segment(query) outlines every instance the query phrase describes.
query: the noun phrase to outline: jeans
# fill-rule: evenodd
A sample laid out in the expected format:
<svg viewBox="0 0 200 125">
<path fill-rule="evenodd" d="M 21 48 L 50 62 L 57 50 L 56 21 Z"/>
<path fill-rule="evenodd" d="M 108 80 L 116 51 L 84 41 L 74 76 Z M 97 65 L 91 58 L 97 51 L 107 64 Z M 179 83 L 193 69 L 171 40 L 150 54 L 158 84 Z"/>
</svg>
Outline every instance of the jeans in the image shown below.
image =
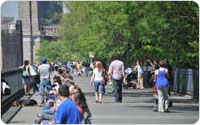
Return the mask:
<svg viewBox="0 0 200 125">
<path fill-rule="evenodd" d="M 49 80 L 43 79 L 42 81 L 41 79 L 40 86 L 40 91 L 39 92 L 41 96 L 41 104 L 44 104 L 44 94 L 47 93 L 51 90 L 51 84 Z M 46 90 L 45 91 L 45 89 L 46 89 Z M 47 92 L 46 91 L 47 89 Z"/>
<path fill-rule="evenodd" d="M 94 85 L 95 91 L 96 92 L 99 94 L 104 94 L 105 93 L 105 89 L 103 83 L 103 81 L 94 81 Z"/>
<path fill-rule="evenodd" d="M 51 102 L 47 103 L 46 103 L 42 110 L 44 111 L 45 110 L 49 110 L 52 106 L 53 108 L 53 103 L 49 103 Z"/>
<path fill-rule="evenodd" d="M 47 114 L 53 115 L 55 112 L 50 108 L 53 107 L 53 103 L 45 103 L 47 104 L 43 107 L 42 112 L 42 113 Z"/>
<path fill-rule="evenodd" d="M 122 102 L 122 85 L 123 81 L 121 80 L 119 80 L 113 79 L 113 86 L 114 92 L 115 102 Z"/>
<path fill-rule="evenodd" d="M 53 119 L 54 119 L 55 115 L 46 114 L 42 114 L 41 116 L 42 117 L 36 120 L 35 121 L 36 124 L 40 124 L 43 120 L 49 120 L 49 121 Z"/>
<path fill-rule="evenodd" d="M 45 114 L 54 115 L 56 113 L 51 109 L 47 109 L 49 110 L 43 110 L 42 113 Z"/>
<path fill-rule="evenodd" d="M 28 85 L 29 87 L 30 83 L 30 77 L 22 77 L 22 82 L 24 85 Z"/>
<path fill-rule="evenodd" d="M 168 88 L 163 87 L 159 89 L 158 90 L 158 110 L 159 112 L 163 112 L 168 110 L 169 99 L 168 94 Z"/>
<path fill-rule="evenodd" d="M 85 68 L 85 73 L 87 78 L 89 74 L 89 68 Z"/>
</svg>

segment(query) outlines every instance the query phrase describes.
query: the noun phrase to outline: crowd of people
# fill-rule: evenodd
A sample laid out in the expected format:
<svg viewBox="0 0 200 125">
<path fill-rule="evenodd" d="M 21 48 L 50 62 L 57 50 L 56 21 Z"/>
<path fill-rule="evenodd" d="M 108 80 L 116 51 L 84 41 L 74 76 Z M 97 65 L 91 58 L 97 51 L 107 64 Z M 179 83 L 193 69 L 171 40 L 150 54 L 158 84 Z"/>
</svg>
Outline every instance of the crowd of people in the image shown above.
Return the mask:
<svg viewBox="0 0 200 125">
<path fill-rule="evenodd" d="M 142 63 L 141 61 L 137 61 L 135 66 L 126 70 L 125 69 L 124 62 L 115 57 L 109 66 L 103 65 L 101 61 L 96 61 L 92 63 L 85 62 L 81 63 L 79 61 L 75 62 L 68 62 L 66 66 L 61 66 L 61 64 L 51 62 L 50 64 L 47 63 L 47 59 L 45 58 L 42 59 L 42 64 L 39 65 L 35 63 L 29 64 L 28 60 L 24 60 L 24 65 L 19 67 L 22 71 L 22 81 L 24 85 L 24 89 L 25 95 L 30 95 L 30 84 L 33 88 L 33 92 L 39 92 L 40 97 L 40 106 L 44 106 L 43 107 L 41 114 L 38 114 L 35 123 L 39 124 L 48 122 L 52 123 L 65 124 L 80 124 L 83 120 L 85 124 L 86 123 L 91 123 L 89 119 L 91 117 L 91 113 L 87 104 L 84 94 L 79 86 L 74 82 L 73 78 L 70 74 L 79 77 L 83 76 L 85 74 L 86 77 L 91 76 L 90 83 L 89 83 L 91 87 L 94 87 L 95 95 L 95 103 L 103 103 L 103 96 L 105 93 L 105 87 L 108 82 L 112 84 L 115 103 L 122 103 L 122 90 L 123 84 L 126 84 L 127 72 L 137 72 L 137 78 L 136 89 L 144 89 L 143 82 L 143 74 Z M 152 62 L 148 60 L 147 62 L 152 66 L 151 75 L 151 80 L 153 80 L 155 89 L 155 94 L 158 98 L 158 112 L 168 112 L 169 96 L 170 92 L 169 91 L 170 76 L 171 68 L 163 61 L 158 62 L 156 61 Z M 38 82 L 40 85 L 39 90 L 37 86 Z"/>
<path fill-rule="evenodd" d="M 92 72 L 94 68 L 94 64 L 93 63 L 89 63 L 88 61 L 85 62 L 75 61 L 73 62 L 67 62 L 67 68 L 69 69 L 70 73 L 73 73 L 75 77 L 76 76 L 79 76 L 80 77 L 84 75 L 84 73 L 86 77 L 87 77 L 92 74 L 90 73 Z"/>
<path fill-rule="evenodd" d="M 90 118 L 92 115 L 86 101 L 84 94 L 79 86 L 74 82 L 73 78 L 70 74 L 70 72 L 67 67 L 62 67 L 58 64 L 56 63 L 52 63 L 48 64 L 46 58 L 42 58 L 42 63 L 41 65 L 29 64 L 29 61 L 27 60 L 24 61 L 24 65 L 19 67 L 22 71 L 22 76 L 24 87 L 25 95 L 30 95 L 30 83 L 32 83 L 33 89 L 34 92 L 39 91 L 39 94 L 41 98 L 39 104 L 39 106 L 43 106 L 41 114 L 38 114 L 37 117 L 38 117 L 35 121 L 36 124 L 44 123 L 44 124 L 48 123 L 63 124 L 82 124 L 80 123 L 90 124 Z M 39 77 L 40 85 L 39 89 L 38 90 L 37 84 L 37 80 Z M 30 73 L 32 69 L 36 73 L 34 74 Z M 50 76 L 54 78 L 52 83 Z M 50 75 L 53 70 L 54 74 L 55 75 Z"/>
<path fill-rule="evenodd" d="M 106 82 L 108 81 L 112 83 L 113 90 L 115 101 L 115 103 L 122 103 L 122 90 L 123 84 L 127 84 L 127 70 L 125 70 L 124 62 L 118 59 L 116 56 L 110 64 L 108 70 L 102 66 L 102 62 L 98 61 L 96 61 L 94 70 L 91 78 L 90 83 L 91 87 L 92 85 L 94 86 L 95 94 L 95 102 L 98 103 L 102 103 L 103 94 L 105 93 L 105 87 L 107 83 Z M 170 84 L 172 81 L 172 69 L 170 65 L 165 61 L 162 60 L 158 62 L 159 61 L 154 61 L 154 63 L 153 63 L 149 60 L 146 61 L 150 64 L 152 68 L 150 72 L 151 74 L 149 81 L 152 79 L 155 92 L 155 97 L 158 97 L 158 107 L 157 111 L 160 112 L 167 112 L 169 111 L 168 107 L 169 103 L 170 88 Z M 135 66 L 131 68 L 129 68 L 132 72 L 136 72 L 137 76 L 136 89 L 144 89 L 143 80 L 143 74 L 142 63 L 141 61 L 137 61 Z"/>
</svg>

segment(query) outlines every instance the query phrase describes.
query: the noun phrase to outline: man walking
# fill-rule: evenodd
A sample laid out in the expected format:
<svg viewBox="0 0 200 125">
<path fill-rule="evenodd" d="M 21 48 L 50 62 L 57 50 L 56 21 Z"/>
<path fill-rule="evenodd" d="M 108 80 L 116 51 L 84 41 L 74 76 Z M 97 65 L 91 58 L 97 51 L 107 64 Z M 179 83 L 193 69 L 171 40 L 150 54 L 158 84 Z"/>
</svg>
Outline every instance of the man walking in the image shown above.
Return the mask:
<svg viewBox="0 0 200 125">
<path fill-rule="evenodd" d="M 109 69 L 109 72 L 112 77 L 113 83 L 114 95 L 116 104 L 117 103 L 121 103 L 122 101 L 122 88 L 123 80 L 125 75 L 124 64 L 123 62 L 117 59 L 117 55 L 114 59 L 116 60 L 112 61 Z"/>
<path fill-rule="evenodd" d="M 43 64 L 38 67 L 38 72 L 40 76 L 40 88 L 39 92 L 41 96 L 41 104 L 44 104 L 44 99 L 45 87 L 47 90 L 48 93 L 51 88 L 50 77 L 50 65 L 45 63 L 47 62 L 46 58 L 42 58 L 42 62 Z"/>
</svg>

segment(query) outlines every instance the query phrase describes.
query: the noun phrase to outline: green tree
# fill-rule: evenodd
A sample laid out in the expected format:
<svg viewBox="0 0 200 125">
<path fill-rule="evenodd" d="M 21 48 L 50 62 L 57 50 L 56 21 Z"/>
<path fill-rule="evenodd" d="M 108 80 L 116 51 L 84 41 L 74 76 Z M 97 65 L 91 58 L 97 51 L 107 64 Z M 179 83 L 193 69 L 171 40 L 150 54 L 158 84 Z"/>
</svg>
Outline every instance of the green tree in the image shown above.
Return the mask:
<svg viewBox="0 0 200 125">
<path fill-rule="evenodd" d="M 180 67 L 187 67 L 198 68 L 199 51 L 199 41 L 198 43 L 199 35 L 199 9 L 196 3 L 187 1 L 165 2 L 148 2 L 120 1 L 93 1 L 87 2 L 83 2 L 65 2 L 65 6 L 69 9 L 69 13 L 63 15 L 60 32 L 62 37 L 60 38 L 59 42 L 49 46 L 57 47 L 62 46 L 56 53 L 55 59 L 63 60 L 87 60 L 89 53 L 93 52 L 98 60 L 102 60 L 106 62 L 111 62 L 113 54 L 118 54 L 128 65 L 139 59 L 144 61 L 148 59 L 169 59 L 170 63 L 175 66 L 178 63 Z"/>
</svg>

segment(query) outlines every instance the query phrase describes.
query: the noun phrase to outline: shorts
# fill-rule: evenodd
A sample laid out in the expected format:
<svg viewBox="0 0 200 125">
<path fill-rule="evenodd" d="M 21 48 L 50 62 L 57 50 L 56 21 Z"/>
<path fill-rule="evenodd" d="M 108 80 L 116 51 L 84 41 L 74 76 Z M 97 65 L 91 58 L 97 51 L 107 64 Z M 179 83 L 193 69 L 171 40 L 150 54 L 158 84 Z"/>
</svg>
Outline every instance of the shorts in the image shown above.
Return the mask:
<svg viewBox="0 0 200 125">
<path fill-rule="evenodd" d="M 30 82 L 30 78 L 28 77 L 22 77 L 22 83 L 25 85 L 29 85 Z"/>
<path fill-rule="evenodd" d="M 138 73 L 138 78 L 142 77 L 143 74 L 142 73 Z"/>
<path fill-rule="evenodd" d="M 94 85 L 95 91 L 96 92 L 100 94 L 104 94 L 105 93 L 105 89 L 103 83 L 103 81 L 94 81 Z"/>
</svg>

